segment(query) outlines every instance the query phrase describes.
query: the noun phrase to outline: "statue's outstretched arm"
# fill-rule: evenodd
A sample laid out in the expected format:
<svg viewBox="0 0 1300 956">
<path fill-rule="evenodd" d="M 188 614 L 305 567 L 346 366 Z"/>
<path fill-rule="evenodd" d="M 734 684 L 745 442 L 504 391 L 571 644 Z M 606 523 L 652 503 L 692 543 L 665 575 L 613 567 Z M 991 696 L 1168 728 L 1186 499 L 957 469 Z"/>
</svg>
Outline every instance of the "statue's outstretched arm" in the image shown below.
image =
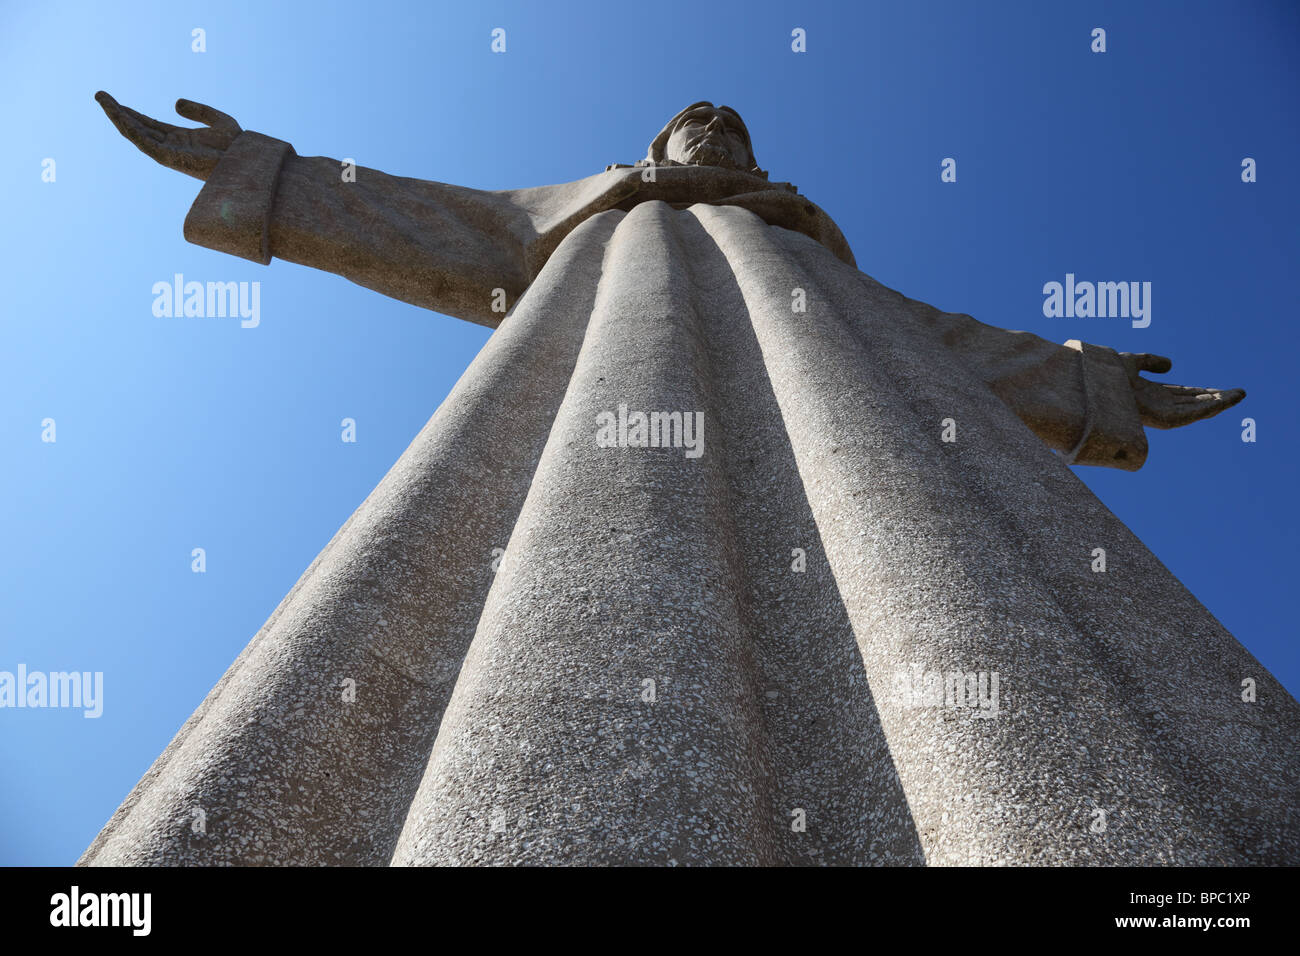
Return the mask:
<svg viewBox="0 0 1300 956">
<path fill-rule="evenodd" d="M 265 264 L 274 257 L 333 272 L 385 295 L 481 324 L 496 326 L 530 281 L 524 250 L 537 237 L 527 212 L 502 194 L 389 175 L 363 167 L 346 168 L 338 161 L 320 157 L 299 157 L 288 143 L 243 129 L 230 115 L 183 98 L 175 104 L 179 115 L 207 125 L 196 129 L 170 125 L 120 105 L 103 91 L 95 96 L 120 133 L 160 164 L 205 181 L 186 219 L 183 233 L 188 241 Z"/>
<path fill-rule="evenodd" d="M 921 303 L 912 304 L 916 315 L 939 334 L 944 345 L 957 351 L 1036 434 L 1050 446 L 1071 458 L 1073 463 L 1137 470 L 1144 463 L 1148 449 L 1143 428 L 1175 428 L 1215 416 L 1245 398 L 1245 390 L 1192 387 L 1155 382 L 1140 376 L 1140 372 L 1163 373 L 1171 370 L 1171 359 L 1147 353 L 1125 353 L 1075 340 L 1059 345 L 1027 332 L 1010 331 L 981 323 L 967 315 L 941 312 Z"/>
</svg>

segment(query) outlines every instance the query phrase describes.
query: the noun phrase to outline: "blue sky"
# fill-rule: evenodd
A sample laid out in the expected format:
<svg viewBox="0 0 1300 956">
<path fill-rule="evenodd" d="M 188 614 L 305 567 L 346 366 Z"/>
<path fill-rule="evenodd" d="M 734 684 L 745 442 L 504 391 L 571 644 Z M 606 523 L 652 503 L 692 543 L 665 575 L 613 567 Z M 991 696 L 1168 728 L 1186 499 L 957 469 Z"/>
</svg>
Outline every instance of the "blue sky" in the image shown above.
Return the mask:
<svg viewBox="0 0 1300 956">
<path fill-rule="evenodd" d="M 0 101 L 8 132 L 0 161 L 8 228 L 0 239 L 4 281 L 0 496 L 0 669 L 103 671 L 104 716 L 90 721 L 74 710 L 0 710 L 0 863 L 71 864 L 319 550 L 397 458 L 485 341 L 489 330 L 383 298 L 337 277 L 278 261 L 266 268 L 184 243 L 180 227 L 200 183 L 156 165 L 120 138 L 91 97 L 97 89 L 169 123 L 178 96 L 206 102 L 310 155 L 345 156 L 392 173 L 492 189 L 564 182 L 643 157 L 648 141 L 679 108 L 703 98 L 737 107 L 749 124 L 760 164 L 823 206 L 845 231 L 863 271 L 910 296 L 1000 326 L 1172 356 L 1172 382 L 1248 388 L 1242 406 L 1192 429 L 1152 433 L 1149 463 L 1137 474 L 1082 468 L 1078 474 L 1293 693 L 1300 693 L 1294 610 L 1298 461 L 1293 280 L 1300 255 L 1300 184 L 1288 165 L 1300 152 L 1300 7 L 1290 3 L 773 3 L 144 3 L 107 6 L 30 1 L 0 5 Z M 1070 272 L 1083 279 L 1152 281 L 1153 323 L 1043 317 L 1041 286 Z M 154 318 L 152 285 L 179 272 L 192 280 L 261 281 L 261 326 L 242 330 L 237 320 Z M 1258 160 L 1258 183 L 1241 183 L 1242 157 Z M 939 182 L 942 158 L 957 159 L 958 182 Z M 339 441 L 342 418 L 357 420 L 358 442 Z M 506 29 L 507 53 L 489 51 L 492 28 Z M 190 572 L 193 547 L 206 548 L 207 573 Z M 1107 29 L 1107 53 L 1090 52 L 1090 32 Z M 1257 420 L 1258 442 L 1239 440 L 1244 416 Z M 807 53 L 790 51 L 793 28 L 807 30 Z M 56 420 L 57 443 L 41 442 L 42 419 Z M 206 53 L 191 52 L 192 28 L 206 30 Z M 43 159 L 55 159 L 56 181 L 41 182 Z"/>
</svg>

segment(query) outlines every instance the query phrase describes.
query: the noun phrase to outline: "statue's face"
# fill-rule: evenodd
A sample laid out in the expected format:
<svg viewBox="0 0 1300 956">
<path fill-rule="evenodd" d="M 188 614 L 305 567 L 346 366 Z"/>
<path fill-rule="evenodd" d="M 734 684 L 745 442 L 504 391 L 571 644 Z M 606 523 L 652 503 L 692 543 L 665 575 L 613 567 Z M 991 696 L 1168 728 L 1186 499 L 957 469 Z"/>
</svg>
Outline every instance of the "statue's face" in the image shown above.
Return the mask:
<svg viewBox="0 0 1300 956">
<path fill-rule="evenodd" d="M 754 165 L 745 136 L 733 115 L 713 108 L 701 107 L 683 116 L 668 141 L 665 153 L 668 160 L 686 165 L 705 165 L 748 170 Z"/>
</svg>

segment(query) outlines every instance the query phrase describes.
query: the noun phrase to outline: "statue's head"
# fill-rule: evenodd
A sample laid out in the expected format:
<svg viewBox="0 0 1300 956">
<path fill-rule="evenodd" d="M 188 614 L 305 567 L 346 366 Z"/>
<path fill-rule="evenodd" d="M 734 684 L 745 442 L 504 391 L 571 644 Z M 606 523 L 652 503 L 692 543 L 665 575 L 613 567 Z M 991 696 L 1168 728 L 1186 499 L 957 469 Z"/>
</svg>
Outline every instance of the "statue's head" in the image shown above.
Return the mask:
<svg viewBox="0 0 1300 956">
<path fill-rule="evenodd" d="M 729 107 L 699 101 L 676 114 L 655 138 L 642 165 L 690 165 L 713 166 L 740 170 L 766 178 L 766 173 L 757 167 L 748 130 L 738 113 Z"/>
</svg>

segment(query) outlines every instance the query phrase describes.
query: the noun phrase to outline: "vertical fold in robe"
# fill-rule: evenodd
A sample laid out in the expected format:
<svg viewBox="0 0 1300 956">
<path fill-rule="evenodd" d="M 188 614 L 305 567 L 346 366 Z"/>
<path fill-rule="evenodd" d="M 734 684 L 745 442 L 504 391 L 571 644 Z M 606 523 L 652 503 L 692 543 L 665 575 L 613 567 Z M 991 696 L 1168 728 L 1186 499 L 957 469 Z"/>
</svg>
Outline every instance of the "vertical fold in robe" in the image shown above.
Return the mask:
<svg viewBox="0 0 1300 956">
<path fill-rule="evenodd" d="M 1090 573 L 1090 541 L 1120 525 L 979 380 L 979 376 L 911 320 L 901 298 L 842 265 L 814 242 L 767 225 L 743 210 L 719 207 L 697 213 L 732 263 L 755 328 L 835 580 L 859 641 L 866 672 L 929 863 L 1234 863 L 1243 860 L 1229 824 L 1207 817 L 1202 795 L 1173 764 L 1181 762 L 1134 712 L 1129 685 L 1105 659 L 1110 643 L 1124 641 L 1158 652 L 1186 686 L 1210 691 L 1206 679 L 1176 657 L 1184 632 L 1158 628 L 1160 616 L 1140 614 L 1147 583 L 1165 588 L 1158 562 L 1134 559 L 1142 574 L 1110 576 L 1106 598 L 1095 592 L 1091 621 L 1059 600 L 1042 567 L 1074 562 L 1075 576 Z M 913 667 L 930 674 L 998 672 L 1001 698 L 997 715 L 977 707 L 923 706 L 899 692 Z M 1081 540 L 1065 536 L 1028 551 L 1018 543 L 1016 523 L 1027 518 L 1050 527 L 1061 510 L 1088 516 L 1094 532 Z M 1184 623 L 1207 631 L 1213 619 L 1183 593 L 1174 602 Z M 1218 701 L 1200 705 L 1227 715 L 1232 685 L 1218 684 Z M 791 291 L 798 286 L 808 295 L 806 315 L 791 311 Z M 957 422 L 957 442 L 940 441 L 946 416 Z M 1125 553 L 1142 546 L 1126 535 Z"/>
<path fill-rule="evenodd" d="M 744 625 L 744 590 L 722 449 L 712 443 L 720 412 L 703 327 L 714 306 L 713 283 L 729 281 L 729 269 L 710 243 L 683 244 L 671 206 L 650 201 L 627 212 L 608 246 L 600 290 L 582 353 L 484 613 L 394 858 L 396 864 L 498 863 L 763 864 L 778 862 L 752 643 Z M 620 405 L 632 412 L 703 414 L 703 454 L 693 458 L 685 447 L 601 447 L 597 441 L 601 413 L 620 417 Z"/>
<path fill-rule="evenodd" d="M 504 549 L 578 354 L 613 219 L 597 216 L 574 230 L 555 253 L 554 270 L 533 285 L 402 457 L 331 541 L 145 776 L 82 858 L 82 864 L 387 864 L 492 581 L 493 548 Z"/>
<path fill-rule="evenodd" d="M 1111 805 L 1089 809 L 1089 834 L 1107 837 L 1106 860 L 1190 864 L 1204 861 L 1277 865 L 1300 860 L 1300 705 L 1103 503 L 1058 459 L 1053 459 L 984 393 L 965 384 L 957 393 L 967 410 L 958 414 L 952 385 L 964 379 L 932 374 L 914 361 L 911 374 L 900 376 L 930 419 L 951 414 L 977 424 L 974 440 L 948 444 L 948 470 L 956 471 L 973 504 L 988 516 L 988 528 L 1036 577 L 1079 637 L 1069 647 L 1078 665 L 1106 681 L 1111 718 L 1127 728 L 1127 745 L 1100 728 L 1079 728 L 1079 747 L 1102 755 L 1109 779 L 1123 780 Z M 1110 460 L 1117 449 L 1128 449 L 1128 462 L 1145 455 L 1145 442 L 1123 441 L 1129 415 L 1113 403 L 1122 390 L 1112 385 L 1110 405 L 1095 402 L 1095 388 L 1088 388 L 1089 417 L 1105 424 L 1093 448 Z M 993 392 L 1005 399 L 1007 357 L 943 355 L 938 368 L 958 367 L 968 376 L 994 382 Z M 1145 799 L 1160 809 L 1159 825 L 1135 819 L 1119 830 L 1114 811 L 1131 799 Z M 1117 374 L 1113 351 L 1069 343 L 1099 377 Z M 1129 764 L 1151 760 L 1169 788 L 1144 787 L 1142 778 L 1127 774 Z M 804 264 L 820 259 L 819 253 L 799 237 L 777 232 Z M 863 274 L 856 274 L 868 301 L 898 297 Z M 928 333 L 912 337 L 912 355 L 927 355 Z M 1098 547 L 1106 551 L 1106 571 L 1093 570 Z M 1253 681 L 1255 699 L 1243 700 L 1243 681 Z M 1105 826 L 1099 830 L 1096 809 L 1107 809 Z M 863 311 L 847 311 L 862 330 Z"/>
<path fill-rule="evenodd" d="M 728 481 L 730 506 L 739 546 L 742 611 L 761 683 L 758 688 L 771 775 L 768 788 L 781 863 L 792 865 L 916 864 L 924 861 L 916 831 L 883 731 L 850 622 L 829 567 L 783 416 L 737 275 L 734 249 L 723 251 L 700 222 L 709 208 L 698 204 L 676 218 L 677 229 L 691 252 L 703 306 L 701 325 L 707 339 L 720 420 L 709 445 L 711 454 L 719 455 Z M 790 312 L 794 300 L 787 289 L 778 306 Z"/>
</svg>

